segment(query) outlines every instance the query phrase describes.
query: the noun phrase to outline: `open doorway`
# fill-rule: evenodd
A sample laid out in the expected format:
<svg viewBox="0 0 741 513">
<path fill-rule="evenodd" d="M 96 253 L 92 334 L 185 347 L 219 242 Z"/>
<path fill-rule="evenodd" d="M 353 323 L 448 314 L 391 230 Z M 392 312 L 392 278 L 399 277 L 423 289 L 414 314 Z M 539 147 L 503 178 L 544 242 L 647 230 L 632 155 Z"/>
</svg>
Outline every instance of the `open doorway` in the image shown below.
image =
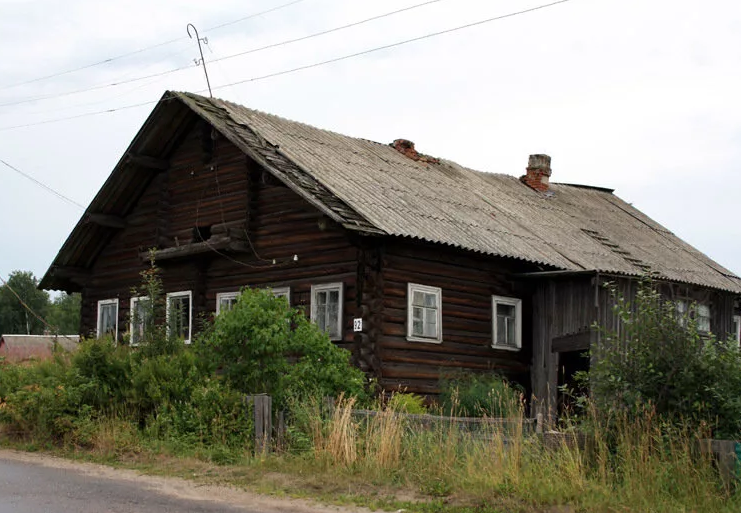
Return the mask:
<svg viewBox="0 0 741 513">
<path fill-rule="evenodd" d="M 579 371 L 589 371 L 589 358 L 587 350 L 580 350 L 576 351 L 559 352 L 558 380 L 558 414 L 560 418 L 574 413 L 576 404 L 576 397 L 586 394 L 588 392 L 581 383 L 576 380 L 575 376 Z"/>
</svg>

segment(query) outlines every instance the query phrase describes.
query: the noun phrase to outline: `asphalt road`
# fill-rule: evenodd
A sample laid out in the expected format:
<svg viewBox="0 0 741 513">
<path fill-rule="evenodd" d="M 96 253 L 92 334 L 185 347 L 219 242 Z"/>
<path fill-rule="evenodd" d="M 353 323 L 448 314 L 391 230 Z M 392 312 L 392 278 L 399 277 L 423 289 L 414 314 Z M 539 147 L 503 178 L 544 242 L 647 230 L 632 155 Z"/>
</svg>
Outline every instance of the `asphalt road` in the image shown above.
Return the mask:
<svg viewBox="0 0 741 513">
<path fill-rule="evenodd" d="M 140 480 L 121 480 L 97 476 L 70 468 L 55 468 L 31 462 L 16 461 L 0 456 L 0 513 L 102 513 L 106 512 L 125 513 L 141 512 L 148 513 L 192 513 L 233 512 L 266 513 L 271 510 L 235 506 L 221 502 L 196 500 L 176 496 L 148 486 L 145 478 Z"/>
</svg>

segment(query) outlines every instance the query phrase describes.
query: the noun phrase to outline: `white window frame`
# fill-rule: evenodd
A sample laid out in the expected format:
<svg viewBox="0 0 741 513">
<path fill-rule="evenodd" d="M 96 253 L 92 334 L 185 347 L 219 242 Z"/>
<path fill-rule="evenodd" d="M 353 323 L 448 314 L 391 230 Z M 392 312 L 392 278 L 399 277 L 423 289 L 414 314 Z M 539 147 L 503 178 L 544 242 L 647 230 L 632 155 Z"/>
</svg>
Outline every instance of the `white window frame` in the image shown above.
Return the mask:
<svg viewBox="0 0 741 513">
<path fill-rule="evenodd" d="M 193 318 L 193 308 L 192 293 L 191 289 L 186 291 L 182 291 L 167 293 L 166 296 L 166 317 L 167 333 L 170 337 L 170 316 L 171 304 L 170 302 L 171 298 L 184 297 L 189 297 L 189 323 L 188 330 L 189 338 L 184 340 L 184 344 L 190 344 L 193 334 L 192 330 Z"/>
<path fill-rule="evenodd" d="M 135 308 L 137 302 L 144 300 L 149 300 L 149 296 L 139 296 L 130 298 L 129 322 L 130 338 L 130 346 L 138 346 L 139 342 L 135 342 L 134 333 L 135 324 L 134 326 Z"/>
<path fill-rule="evenodd" d="M 494 349 L 511 351 L 520 351 L 522 347 L 522 300 L 518 298 L 492 295 L 492 346 Z M 515 347 L 508 345 L 497 344 L 497 304 L 503 304 L 515 307 Z"/>
<path fill-rule="evenodd" d="M 118 328 L 119 323 L 118 319 L 119 315 L 119 298 L 112 298 L 110 299 L 105 299 L 97 301 L 97 311 L 96 334 L 97 338 L 99 338 L 103 335 L 101 332 L 101 306 L 105 306 L 115 304 L 116 308 L 115 322 L 114 341 L 117 342 L 118 336 Z"/>
<path fill-rule="evenodd" d="M 413 283 L 408 283 L 407 298 L 407 340 L 410 341 L 432 343 L 442 343 L 442 288 Z M 419 292 L 436 295 L 437 301 L 437 317 L 436 319 L 437 333 L 435 337 L 425 337 L 413 334 L 413 296 L 414 292 Z"/>
<path fill-rule="evenodd" d="M 233 291 L 231 292 L 222 292 L 216 294 L 216 315 L 219 315 L 221 312 L 221 300 L 226 299 L 236 299 L 239 295 L 241 291 Z"/>
<path fill-rule="evenodd" d="M 343 330 L 344 290 L 344 284 L 341 282 L 333 282 L 335 283 L 320 284 L 311 286 L 311 318 L 312 322 L 316 322 L 316 293 L 326 291 L 339 291 L 338 298 L 339 303 L 338 308 L 337 330 L 338 336 L 334 338 L 330 336 L 330 340 L 337 341 L 342 340 L 344 334 Z"/>
<path fill-rule="evenodd" d="M 277 297 L 285 297 L 290 305 L 291 299 L 291 291 L 289 286 L 282 287 L 274 287 L 270 289 L 273 294 Z"/>
<path fill-rule="evenodd" d="M 740 349 L 741 347 L 741 315 L 733 315 L 733 321 L 735 324 L 735 331 L 734 336 L 736 341 L 739 345 Z"/>
</svg>

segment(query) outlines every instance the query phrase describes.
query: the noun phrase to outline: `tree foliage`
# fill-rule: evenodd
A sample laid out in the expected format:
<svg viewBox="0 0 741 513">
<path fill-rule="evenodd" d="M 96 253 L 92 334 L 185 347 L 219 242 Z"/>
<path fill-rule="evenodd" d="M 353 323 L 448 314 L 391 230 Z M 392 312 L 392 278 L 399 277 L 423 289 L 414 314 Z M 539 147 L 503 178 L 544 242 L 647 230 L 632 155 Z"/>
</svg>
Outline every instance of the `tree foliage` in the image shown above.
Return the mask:
<svg viewBox="0 0 741 513">
<path fill-rule="evenodd" d="M 31 271 L 13 271 L 7 280 L 7 285 L 0 286 L 0 334 L 43 334 L 46 326 L 22 305 L 20 299 L 34 312 L 43 318 L 47 315 L 49 307 L 49 298 L 47 293 L 37 288 L 38 282 Z"/>
<path fill-rule="evenodd" d="M 228 384 L 243 393 L 266 393 L 272 395 L 278 404 L 284 404 L 288 398 L 344 394 L 356 396 L 364 395 L 364 373 L 350 364 L 349 352 L 334 345 L 326 334 L 308 320 L 302 311 L 290 308 L 285 299 L 276 297 L 268 290 L 244 289 L 232 309 L 218 315 L 213 324 L 204 332 L 198 343 L 204 359 L 209 360 L 214 368 L 219 368 Z"/>
<path fill-rule="evenodd" d="M 36 335 L 51 332 L 58 334 L 79 334 L 81 296 L 77 293 L 71 294 L 64 293 L 51 301 L 48 293 L 38 289 L 38 280 L 31 271 L 15 271 L 10 274 L 6 285 L 0 285 L 0 334 L 29 334 Z M 46 324 L 40 320 L 21 303 L 22 301 L 36 314 L 47 322 Z"/>
<path fill-rule="evenodd" d="M 53 299 L 48 307 L 48 315 L 46 319 L 50 325 L 56 329 L 59 334 L 71 335 L 78 334 L 80 327 L 81 297 L 79 293 L 68 294 L 64 293 Z"/>
<path fill-rule="evenodd" d="M 601 343 L 592 350 L 592 365 L 587 377 L 595 400 L 602 411 L 618 410 L 639 416 L 649 404 L 661 416 L 670 420 L 708 426 L 720 437 L 741 437 L 741 355 L 736 341 L 721 341 L 711 334 L 700 332 L 696 321 L 690 313 L 678 314 L 674 303 L 663 298 L 649 283 L 640 289 L 632 302 L 616 294 L 614 312 L 620 322 L 621 332 L 602 330 Z"/>
</svg>

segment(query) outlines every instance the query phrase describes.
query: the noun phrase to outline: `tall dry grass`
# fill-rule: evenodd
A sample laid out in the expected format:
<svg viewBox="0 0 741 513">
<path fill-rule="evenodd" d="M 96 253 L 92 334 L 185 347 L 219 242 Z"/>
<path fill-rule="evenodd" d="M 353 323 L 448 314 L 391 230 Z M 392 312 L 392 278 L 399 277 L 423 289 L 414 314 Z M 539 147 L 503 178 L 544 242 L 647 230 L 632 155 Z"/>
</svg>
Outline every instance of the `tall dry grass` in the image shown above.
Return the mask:
<svg viewBox="0 0 741 513">
<path fill-rule="evenodd" d="M 589 420 L 590 430 L 585 443 L 575 443 L 576 437 L 564 434 L 557 443 L 544 444 L 541 437 L 524 428 L 522 407 L 507 423 L 492 422 L 475 434 L 461 428 L 457 423 L 441 421 L 429 426 L 423 426 L 389 407 L 382 408 L 376 415 L 359 418 L 353 415 L 354 400 L 342 399 L 314 437 L 316 458 L 332 464 L 324 470 L 341 469 L 343 473 L 366 478 L 370 481 L 409 486 L 435 496 L 459 496 L 473 500 L 494 501 L 504 497 L 538 505 L 568 504 L 584 510 L 674 512 L 679 511 L 712 512 L 741 511 L 741 501 L 720 478 L 710 456 L 699 451 L 699 440 L 707 434 L 669 427 L 649 411 L 639 419 L 616 416 L 605 418 L 593 411 Z"/>
</svg>

